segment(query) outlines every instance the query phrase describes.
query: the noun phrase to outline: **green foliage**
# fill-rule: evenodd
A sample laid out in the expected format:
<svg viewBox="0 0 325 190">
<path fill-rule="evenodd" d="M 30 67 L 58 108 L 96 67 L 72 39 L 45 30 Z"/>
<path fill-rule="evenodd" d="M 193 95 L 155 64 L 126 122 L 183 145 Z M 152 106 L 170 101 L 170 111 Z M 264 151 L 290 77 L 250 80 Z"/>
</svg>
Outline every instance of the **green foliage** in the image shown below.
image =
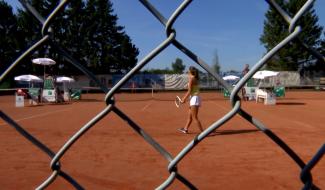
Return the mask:
<svg viewBox="0 0 325 190">
<path fill-rule="evenodd" d="M 0 18 L 0 67 L 0 71 L 4 71 L 7 67 L 9 67 L 10 63 L 14 61 L 14 57 L 18 54 L 16 52 L 19 47 L 19 41 L 15 37 L 17 34 L 17 20 L 14 14 L 13 15 L 12 9 L 6 2 L 2 1 L 0 1 L 0 13 L 1 11 Z"/>
<path fill-rule="evenodd" d="M 278 54 L 269 61 L 267 67 L 268 69 L 277 70 L 285 70 L 296 71 L 308 63 L 314 58 L 310 53 L 305 50 L 297 40 L 295 40 L 279 51 Z M 260 38 L 261 43 L 263 44 L 267 51 L 271 50 L 274 47 L 286 37 L 289 33 L 288 29 L 289 27 L 287 22 L 271 7 L 270 8 L 265 15 L 266 19 L 264 22 L 264 32 Z M 297 23 L 297 25 L 301 26 L 303 31 L 299 34 L 299 39 L 303 40 L 304 43 L 311 47 L 315 48 L 319 47 L 320 43 L 320 38 L 323 28 L 317 25 L 318 19 L 313 8 L 310 8 Z M 281 0 L 276 0 L 277 3 L 287 12 L 293 17 L 303 5 L 307 0 L 291 0 L 287 1 Z"/>
<path fill-rule="evenodd" d="M 84 26 L 82 35 L 86 38 L 83 48 L 83 56 L 87 63 L 87 66 L 100 73 L 125 73 L 135 66 L 137 62 L 138 49 L 133 45 L 130 38 L 125 33 L 122 26 L 118 26 L 117 23 L 118 18 L 117 15 L 113 14 L 112 4 L 110 1 L 98 0 L 89 0 L 86 5 L 85 11 L 85 15 L 83 19 Z"/>
<path fill-rule="evenodd" d="M 11 88 L 12 84 L 11 83 L 13 82 L 6 80 L 8 81 L 1 82 L 0 85 L 0 89 L 7 89 Z"/>
<path fill-rule="evenodd" d="M 55 42 L 65 49 L 82 64 L 91 71 L 96 74 L 125 73 L 131 69 L 136 65 L 139 52 L 128 35 L 124 32 L 124 27 L 117 25 L 118 16 L 113 13 L 113 6 L 110 0 L 75 0 L 69 2 L 65 8 L 53 21 L 51 25 L 52 32 L 51 36 Z M 41 29 L 42 25 L 33 15 L 24 9 L 18 10 L 16 15 L 12 14 L 11 7 L 6 11 L 2 10 L 5 3 L 0 0 L 1 16 L 1 24 L 5 21 L 11 24 L 3 26 L 7 30 L 12 27 L 11 35 L 7 35 L 6 38 L 1 38 L 1 48 L 6 47 L 11 54 L 0 54 L 5 56 L 4 60 L 5 64 L 0 64 L 2 74 L 4 70 L 3 65 L 9 65 L 22 53 L 42 38 Z M 21 62 L 15 70 L 17 73 L 21 72 L 39 74 L 43 73 L 43 68 L 37 65 L 31 63 L 31 59 L 38 57 L 49 57 L 54 59 L 58 63 L 48 70 L 58 75 L 68 75 L 80 73 L 79 71 L 61 55 L 57 51 L 49 42 L 35 51 L 32 55 Z M 49 15 L 60 2 L 60 0 L 27 0 L 45 20 Z M 4 44 L 18 44 L 10 48 Z"/>
<path fill-rule="evenodd" d="M 184 72 L 185 66 L 183 63 L 182 59 L 178 58 L 176 58 L 175 62 L 172 63 L 172 68 L 175 74 L 182 74 Z"/>
<path fill-rule="evenodd" d="M 212 63 L 212 68 L 215 73 L 219 74 L 221 69 L 220 63 L 219 60 L 218 52 L 216 50 Z"/>
<path fill-rule="evenodd" d="M 315 62 L 309 65 L 304 69 L 307 71 L 322 71 L 324 75 L 325 73 L 325 65 L 324 61 L 319 60 L 318 58 Z M 325 56 L 325 38 L 324 41 L 323 39 L 319 48 L 317 50 L 324 58 Z M 324 34 L 325 36 L 325 33 Z"/>
<path fill-rule="evenodd" d="M 148 69 L 143 71 L 142 73 L 145 74 L 175 74 L 175 73 L 174 71 L 169 69 L 170 68 L 167 68 L 163 69 Z"/>
</svg>

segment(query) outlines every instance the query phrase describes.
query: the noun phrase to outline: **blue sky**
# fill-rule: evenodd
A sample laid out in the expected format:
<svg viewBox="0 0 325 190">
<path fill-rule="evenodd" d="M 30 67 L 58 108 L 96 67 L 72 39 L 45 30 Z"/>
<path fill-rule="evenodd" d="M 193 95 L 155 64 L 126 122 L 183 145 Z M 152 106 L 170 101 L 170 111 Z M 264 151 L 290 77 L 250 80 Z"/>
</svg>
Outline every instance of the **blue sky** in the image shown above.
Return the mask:
<svg viewBox="0 0 325 190">
<path fill-rule="evenodd" d="M 193 1 L 175 22 L 174 27 L 177 33 L 177 39 L 184 45 L 205 61 L 206 63 L 211 64 L 216 54 L 218 55 L 222 71 L 235 70 L 241 71 L 245 64 L 252 66 L 262 57 L 265 52 L 264 48 L 260 43 L 259 39 L 263 31 L 264 14 L 268 9 L 268 5 L 266 1 L 262 0 L 251 0 L 247 1 L 239 0 L 205 0 L 203 1 Z M 112 0 L 114 11 L 119 16 L 118 24 L 125 27 L 125 31 L 131 38 L 133 43 L 139 48 L 140 52 L 138 57 L 139 61 L 143 58 L 162 42 L 167 38 L 163 27 L 158 21 L 139 1 L 133 0 Z M 145 68 L 162 68 L 171 67 L 171 63 L 177 58 L 181 58 L 186 66 L 195 65 L 194 62 L 176 48 L 169 46 L 166 50 L 153 59 Z M 174 11 L 182 2 L 182 0 L 152 0 L 150 1 L 167 19 Z M 325 0 L 316 0 L 314 8 L 319 18 L 318 25 L 325 27 Z M 15 7 L 19 4 L 17 0 L 6 1 Z"/>
</svg>

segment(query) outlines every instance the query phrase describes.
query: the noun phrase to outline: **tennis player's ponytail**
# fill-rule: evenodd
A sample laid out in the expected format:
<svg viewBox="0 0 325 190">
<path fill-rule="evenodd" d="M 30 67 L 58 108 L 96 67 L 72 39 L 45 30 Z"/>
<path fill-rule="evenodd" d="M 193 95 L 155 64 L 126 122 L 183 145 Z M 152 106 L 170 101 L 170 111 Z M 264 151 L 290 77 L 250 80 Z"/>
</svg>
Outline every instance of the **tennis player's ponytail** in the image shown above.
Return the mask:
<svg viewBox="0 0 325 190">
<path fill-rule="evenodd" d="M 199 75 L 198 71 L 194 66 L 190 66 L 189 68 L 189 72 L 193 75 L 195 79 L 199 80 Z"/>
</svg>

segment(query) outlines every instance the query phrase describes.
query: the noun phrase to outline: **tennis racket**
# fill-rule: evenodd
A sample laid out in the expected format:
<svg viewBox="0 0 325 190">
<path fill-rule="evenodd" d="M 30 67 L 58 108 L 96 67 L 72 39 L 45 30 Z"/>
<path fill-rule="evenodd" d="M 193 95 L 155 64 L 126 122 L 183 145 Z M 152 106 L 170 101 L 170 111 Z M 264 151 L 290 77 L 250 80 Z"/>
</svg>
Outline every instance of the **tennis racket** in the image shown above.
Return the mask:
<svg viewBox="0 0 325 190">
<path fill-rule="evenodd" d="M 178 96 L 176 96 L 175 100 L 175 104 L 177 108 L 179 108 L 181 103 L 182 103 L 182 101 L 180 97 Z"/>
</svg>

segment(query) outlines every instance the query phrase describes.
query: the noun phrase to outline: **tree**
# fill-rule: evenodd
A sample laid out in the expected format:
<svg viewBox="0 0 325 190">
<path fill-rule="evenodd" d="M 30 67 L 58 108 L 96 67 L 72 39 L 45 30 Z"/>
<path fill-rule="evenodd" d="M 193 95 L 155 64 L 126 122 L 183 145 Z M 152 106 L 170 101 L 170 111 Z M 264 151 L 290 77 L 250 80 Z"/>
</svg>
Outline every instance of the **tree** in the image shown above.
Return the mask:
<svg viewBox="0 0 325 190">
<path fill-rule="evenodd" d="M 218 53 L 216 50 L 215 53 L 212 63 L 212 68 L 215 73 L 219 74 L 220 72 L 220 67 L 221 69 L 220 65 Z"/>
<path fill-rule="evenodd" d="M 267 68 L 275 70 L 286 70 L 297 71 L 299 67 L 302 67 L 310 62 L 311 59 L 314 59 L 310 53 L 305 50 L 297 40 L 295 40 L 279 51 L 277 55 L 270 60 L 267 65 Z M 264 30 L 262 35 L 260 38 L 261 43 L 264 45 L 267 51 L 271 50 L 274 47 L 287 36 L 289 35 L 288 29 L 288 25 L 284 19 L 280 16 L 274 8 L 270 7 L 266 14 L 265 13 L 266 19 L 264 22 Z M 311 47 L 316 48 L 320 45 L 320 38 L 323 28 L 317 25 L 318 18 L 313 8 L 310 8 L 297 23 L 297 25 L 301 26 L 303 31 L 299 34 L 299 39 L 303 40 L 304 43 Z M 276 0 L 277 3 L 287 12 L 291 15 L 295 15 L 300 8 L 302 7 L 306 0 L 291 0 L 287 1 L 283 0 Z"/>
<path fill-rule="evenodd" d="M 56 20 L 55 25 L 55 36 L 56 40 L 61 46 L 65 47 L 70 54 L 81 62 L 84 66 L 88 66 L 87 65 L 84 55 L 88 55 L 85 50 L 87 46 L 86 46 L 85 42 L 88 41 L 84 35 L 85 31 L 85 26 L 84 19 L 86 15 L 85 8 L 85 4 L 83 0 L 74 0 L 67 4 L 65 11 L 61 13 L 60 17 Z M 58 61 L 57 68 L 57 72 L 59 75 L 70 74 L 77 74 L 81 73 L 81 72 L 65 60 L 64 56 L 58 54 L 56 57 L 57 63 Z"/>
<path fill-rule="evenodd" d="M 130 38 L 126 35 L 124 31 L 124 27 L 117 25 L 118 16 L 113 13 L 112 3 L 107 0 L 89 0 L 86 5 L 86 14 L 84 18 L 84 22 L 86 26 L 83 34 L 87 40 L 85 46 L 86 51 L 84 56 L 88 63 L 88 66 L 95 70 L 99 73 L 125 73 L 135 66 L 137 62 L 137 56 L 139 53 L 138 49 L 132 43 Z M 94 52 L 90 54 L 86 52 L 92 52 Z"/>
<path fill-rule="evenodd" d="M 174 71 L 170 70 L 167 66 L 165 69 L 148 69 L 143 71 L 142 73 L 145 74 L 174 74 Z"/>
<path fill-rule="evenodd" d="M 310 65 L 307 68 L 306 66 L 306 70 L 313 71 L 322 71 L 322 74 L 325 74 L 325 65 L 324 61 L 317 59 L 314 64 Z M 317 49 L 320 54 L 324 57 L 325 57 L 325 39 L 323 39 L 319 48 Z M 325 37 L 325 33 L 324 31 L 324 35 Z"/>
<path fill-rule="evenodd" d="M 172 63 L 172 69 L 174 72 L 174 73 L 178 74 L 182 74 L 184 72 L 185 66 L 183 63 L 182 59 L 178 58 L 176 58 L 175 62 Z"/>
<path fill-rule="evenodd" d="M 17 50 L 19 47 L 19 42 L 15 36 L 17 35 L 17 20 L 14 14 L 13 15 L 12 7 L 5 2 L 1 0 L 0 1 L 0 37 L 1 35 L 0 42 L 0 74 L 2 74 L 10 65 L 14 60 L 14 59 L 17 55 Z M 13 81 L 8 81 L 5 87 L 8 87 L 9 83 Z M 13 77 L 9 77 L 7 78 L 11 78 Z"/>
<path fill-rule="evenodd" d="M 17 36 L 17 21 L 15 16 L 12 11 L 12 7 L 9 6 L 6 2 L 2 1 L 0 1 L 0 35 L 1 35 L 0 42 L 0 67 L 2 72 L 1 73 L 7 68 L 12 61 L 14 61 L 13 57 L 15 56 L 17 48 L 18 48 L 18 42 L 15 37 L 16 34 Z"/>
<path fill-rule="evenodd" d="M 110 0 L 75 0 L 68 3 L 64 11 L 59 13 L 50 26 L 53 30 L 52 36 L 51 40 L 63 47 L 71 55 L 92 72 L 96 74 L 125 73 L 131 69 L 136 65 L 139 52 L 129 36 L 125 32 L 123 27 L 117 24 L 118 17 L 113 12 L 113 6 Z M 42 68 L 31 63 L 31 59 L 35 57 L 52 57 L 58 64 L 52 67 L 56 74 L 67 75 L 80 73 L 80 71 L 67 61 L 64 56 L 59 54 L 57 49 L 53 48 L 51 41 L 36 50 L 32 55 L 21 62 L 18 66 L 19 70 L 24 70 L 24 72 L 31 72 L 38 75 L 42 72 Z M 13 36 L 12 39 L 19 38 L 20 46 L 20 54 L 42 38 L 40 31 L 42 26 L 40 22 L 30 13 L 24 9 L 18 10 L 17 19 L 17 31 L 20 35 Z M 29 3 L 45 18 L 49 15 L 60 2 L 60 0 L 25 0 Z"/>
<path fill-rule="evenodd" d="M 19 9 L 17 15 L 16 15 L 18 23 L 18 33 L 20 34 L 14 37 L 19 38 L 20 46 L 20 54 L 22 54 L 25 50 L 29 48 L 42 38 L 41 32 L 42 26 L 40 22 L 29 12 L 24 9 Z M 41 47 L 34 51 L 32 55 L 28 57 L 25 57 L 17 67 L 18 72 L 20 71 L 27 72 L 39 75 L 43 73 L 43 67 L 38 66 L 40 65 L 31 64 L 31 59 L 38 57 L 50 57 L 58 61 L 56 55 L 57 53 L 52 50 L 48 43 L 46 43 Z M 46 18 L 51 12 L 59 3 L 59 0 L 48 1 L 44 0 L 29 0 L 28 3 L 33 6 L 42 17 Z M 54 31 L 57 31 L 55 27 L 54 25 Z M 54 69 L 52 65 L 50 70 Z"/>
</svg>

